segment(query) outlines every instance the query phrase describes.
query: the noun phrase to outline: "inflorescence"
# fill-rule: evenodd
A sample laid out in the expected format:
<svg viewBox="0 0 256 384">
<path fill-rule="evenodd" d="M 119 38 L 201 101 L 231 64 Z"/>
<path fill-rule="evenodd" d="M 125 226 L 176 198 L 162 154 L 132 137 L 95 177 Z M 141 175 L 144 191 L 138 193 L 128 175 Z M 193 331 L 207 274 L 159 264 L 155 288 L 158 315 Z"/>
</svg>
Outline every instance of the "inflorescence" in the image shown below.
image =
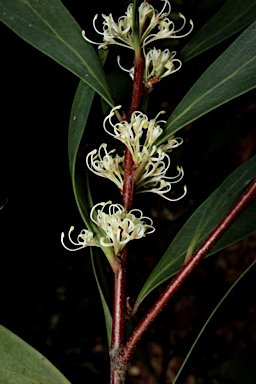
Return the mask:
<svg viewBox="0 0 256 384">
<path fill-rule="evenodd" d="M 79 250 L 88 246 L 94 246 L 113 247 L 114 254 L 118 255 L 129 241 L 142 238 L 148 234 L 153 233 L 155 230 L 152 219 L 143 216 L 142 211 L 138 209 L 134 209 L 128 212 L 119 204 L 112 204 L 111 201 L 104 203 L 104 202 L 96 204 L 91 210 L 90 217 L 93 222 L 99 227 L 100 227 L 104 234 L 99 240 L 99 242 L 93 238 L 93 233 L 87 230 L 83 229 L 78 236 L 76 243 L 71 238 L 70 234 L 75 229 L 71 227 L 68 234 L 68 238 L 73 245 L 78 246 L 78 248 L 68 248 L 64 243 L 64 233 L 61 234 L 61 241 L 63 246 L 67 249 L 71 251 Z M 105 208 L 109 203 L 108 212 L 104 212 Z"/>
<path fill-rule="evenodd" d="M 122 107 L 118 106 L 112 109 L 108 116 L 104 119 L 103 126 L 105 131 L 116 139 L 122 142 L 128 149 L 132 156 L 134 162 L 135 168 L 134 176 L 137 193 L 153 192 L 158 194 L 168 200 L 173 201 L 181 199 L 186 193 L 186 189 L 184 186 L 184 193 L 180 197 L 173 199 L 167 196 L 171 189 L 172 184 L 178 182 L 183 178 L 184 174 L 182 167 L 177 167 L 177 174 L 174 176 L 167 176 L 167 171 L 169 170 L 171 162 L 167 153 L 182 144 L 183 140 L 178 137 L 176 138 L 170 137 L 167 142 L 159 146 L 154 145 L 157 138 L 162 134 L 163 130 L 160 126 L 161 123 L 165 124 L 166 120 L 160 120 L 159 117 L 165 111 L 160 111 L 155 118 L 149 120 L 147 116 L 141 112 L 137 111 L 133 112 L 130 122 L 124 120 L 115 124 L 112 122 L 112 118 L 115 114 L 116 110 Z M 87 165 L 90 170 L 97 175 L 106 178 L 114 182 L 122 193 L 124 180 L 124 156 L 115 155 L 115 150 L 107 151 L 107 144 L 102 144 L 98 151 L 95 149 L 89 153 L 86 158 Z M 107 126 L 107 122 L 110 127 L 110 131 Z"/>
<path fill-rule="evenodd" d="M 182 24 L 180 28 L 176 29 L 173 21 L 168 18 L 171 12 L 171 6 L 169 0 L 161 0 L 165 2 L 162 9 L 159 13 L 151 4 L 144 0 L 139 7 L 139 34 L 140 44 L 144 51 L 146 46 L 154 41 L 161 39 L 175 38 L 175 39 L 187 36 L 193 30 L 193 22 L 189 20 L 190 30 L 182 34 L 179 33 L 184 29 L 186 23 L 186 19 L 183 15 L 179 13 L 179 17 L 182 21 Z M 85 31 L 82 31 L 82 35 L 85 40 L 93 44 L 97 44 L 99 49 L 102 48 L 106 49 L 110 45 L 114 44 L 134 50 L 136 49 L 132 26 L 133 16 L 133 4 L 129 4 L 124 16 L 119 17 L 117 22 L 114 21 L 112 14 L 108 16 L 102 14 L 103 20 L 103 32 L 99 31 L 96 26 L 96 21 L 98 17 L 98 13 L 93 20 L 93 26 L 96 32 L 102 36 L 103 42 L 97 43 L 92 41 L 85 35 Z"/>
<path fill-rule="evenodd" d="M 128 5 L 127 12 L 115 22 L 112 15 L 107 16 L 103 14 L 103 32 L 99 31 L 96 26 L 97 14 L 93 20 L 93 26 L 96 32 L 102 36 L 102 43 L 96 43 L 88 39 L 83 30 L 82 37 L 89 43 L 97 44 L 99 49 L 105 49 L 114 44 L 131 49 L 138 52 L 138 43 L 145 60 L 145 67 L 143 81 L 146 91 L 150 92 L 154 84 L 163 78 L 181 69 L 181 61 L 175 58 L 176 52 L 168 49 L 162 50 L 154 48 L 146 51 L 148 44 L 161 39 L 181 38 L 186 36 L 193 30 L 193 21 L 189 21 L 190 27 L 188 31 L 182 34 L 186 24 L 186 18 L 180 13 L 181 26 L 176 29 L 173 21 L 169 18 L 171 11 L 171 6 L 169 0 L 160 0 L 164 2 L 160 13 L 146 1 L 142 2 L 138 9 L 139 23 L 138 40 L 133 31 L 133 4 Z M 157 146 L 156 141 L 164 131 L 161 125 L 167 122 L 159 118 L 165 111 L 160 111 L 154 119 L 149 119 L 147 115 L 139 111 L 133 112 L 129 122 L 125 120 L 114 123 L 112 119 L 121 107 L 120 105 L 113 108 L 103 121 L 103 128 L 110 135 L 124 144 L 131 154 L 134 164 L 133 176 L 137 193 L 153 192 L 170 201 L 176 201 L 182 198 L 186 193 L 186 186 L 182 195 L 175 199 L 168 196 L 173 184 L 178 182 L 183 178 L 184 174 L 182 167 L 177 167 L 177 173 L 173 176 L 167 176 L 171 162 L 168 153 L 182 144 L 183 140 L 179 138 L 169 137 L 165 143 Z M 71 237 L 74 227 L 69 228 L 68 239 L 75 248 L 68 248 L 64 243 L 64 233 L 61 234 L 61 242 L 66 249 L 74 251 L 90 246 L 107 247 L 112 247 L 114 255 L 118 255 L 129 241 L 141 238 L 155 231 L 152 220 L 144 216 L 140 210 L 134 209 L 128 212 L 119 204 L 114 204 L 110 202 L 97 204 L 91 209 L 90 220 L 99 227 L 102 237 L 98 234 L 96 238 L 92 232 L 86 229 L 82 230 L 74 242 Z M 115 183 L 122 194 L 124 183 L 124 155 L 119 155 L 115 149 L 108 151 L 107 144 L 103 143 L 98 150 L 94 149 L 86 157 L 87 168 L 95 174 L 108 179 Z M 132 79 L 134 78 L 134 67 L 130 69 L 123 68 L 118 57 L 118 63 L 121 69 L 129 73 Z M 109 205 L 107 213 L 104 208 Z"/>
<path fill-rule="evenodd" d="M 178 59 L 173 59 L 177 52 L 166 49 L 162 51 L 155 48 L 151 49 L 146 53 L 145 49 L 147 45 L 155 41 L 163 39 L 173 39 L 182 38 L 190 34 L 193 29 L 193 24 L 192 20 L 189 21 L 190 29 L 184 33 L 180 33 L 184 30 L 186 23 L 186 18 L 180 12 L 178 15 L 182 23 L 180 27 L 176 29 L 173 21 L 169 18 L 171 11 L 171 6 L 169 0 L 160 0 L 164 2 L 163 9 L 159 12 L 150 4 L 146 1 L 142 2 L 138 9 L 139 15 L 139 44 L 143 51 L 145 58 L 145 65 L 144 84 L 149 89 L 152 87 L 150 79 L 154 79 L 154 82 L 158 82 L 164 77 L 181 69 L 181 61 Z M 114 21 L 112 14 L 108 16 L 102 13 L 103 21 L 103 32 L 99 31 L 96 26 L 96 22 L 98 14 L 93 18 L 93 26 L 96 32 L 102 36 L 103 42 L 99 43 L 92 41 L 85 35 L 85 31 L 82 31 L 83 38 L 88 42 L 98 45 L 98 49 L 105 49 L 114 44 L 134 50 L 136 50 L 136 40 L 134 36 L 132 25 L 133 19 L 133 4 L 129 4 L 124 16 L 119 17 L 117 22 Z M 118 63 L 121 69 L 128 72 L 133 79 L 134 74 L 134 67 L 129 70 L 122 67 L 120 63 L 120 58 L 118 55 Z"/>
</svg>

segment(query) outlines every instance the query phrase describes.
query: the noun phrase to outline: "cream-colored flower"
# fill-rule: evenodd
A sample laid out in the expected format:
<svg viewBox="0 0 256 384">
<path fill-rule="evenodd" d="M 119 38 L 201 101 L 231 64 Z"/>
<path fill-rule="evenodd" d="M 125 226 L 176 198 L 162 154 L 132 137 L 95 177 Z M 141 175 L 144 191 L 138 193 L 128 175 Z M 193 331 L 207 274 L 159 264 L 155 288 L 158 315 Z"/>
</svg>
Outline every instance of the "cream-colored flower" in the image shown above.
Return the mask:
<svg viewBox="0 0 256 384">
<path fill-rule="evenodd" d="M 179 59 L 174 59 L 176 52 L 174 51 L 172 52 L 167 49 L 163 51 L 153 48 L 146 54 L 145 59 L 145 67 L 143 81 L 147 88 L 151 88 L 155 82 L 159 82 L 162 78 L 167 76 L 176 72 L 181 68 L 182 64 Z M 134 67 L 128 70 L 121 66 L 120 61 L 120 56 L 116 59 L 118 60 L 118 64 L 121 69 L 129 73 L 130 77 L 134 80 Z"/>
<path fill-rule="evenodd" d="M 145 66 L 144 83 L 147 84 L 148 80 L 154 77 L 160 79 L 169 75 L 177 71 L 181 68 L 181 60 L 175 59 L 176 51 L 170 52 L 168 48 L 163 51 L 154 48 L 147 53 L 145 60 Z M 177 67 L 174 63 L 178 63 Z"/>
<path fill-rule="evenodd" d="M 104 247 L 112 247 L 116 256 L 119 253 L 129 241 L 142 238 L 149 234 L 154 232 L 153 222 L 150 218 L 143 216 L 142 211 L 138 209 L 132 209 L 131 211 L 127 212 L 121 204 L 113 204 L 109 201 L 96 204 L 91 210 L 90 215 L 91 220 L 98 226 L 101 228 L 103 235 L 100 239 L 100 245 Z M 100 246 L 93 238 L 93 233 L 85 229 L 82 230 L 78 236 L 76 242 L 71 239 L 71 232 L 75 229 L 71 225 L 68 235 L 70 242 L 78 248 L 68 248 L 64 243 L 64 233 L 61 234 L 61 242 L 64 247 L 65 248 L 70 251 L 76 251 L 84 248 L 88 246 Z M 104 210 L 107 205 L 109 205 L 107 213 Z"/>
<path fill-rule="evenodd" d="M 167 176 L 167 171 L 169 170 L 171 162 L 169 156 L 160 148 L 158 148 L 155 154 L 149 158 L 145 166 L 144 171 L 140 175 L 136 181 L 136 188 L 139 190 L 135 193 L 141 193 L 150 192 L 155 193 L 170 201 L 175 201 L 179 200 L 184 197 L 187 191 L 186 187 L 184 187 L 184 193 L 180 197 L 172 199 L 167 194 L 172 190 L 172 184 L 178 183 L 184 177 L 184 172 L 182 167 L 177 167 L 178 173 L 174 176 Z"/>
<path fill-rule="evenodd" d="M 171 6 L 169 0 L 162 0 L 164 3 L 162 10 L 159 12 L 150 4 L 146 1 L 142 2 L 138 9 L 139 15 L 139 34 L 141 48 L 142 46 L 145 51 L 145 46 L 156 40 L 166 38 L 180 38 L 188 35 L 193 30 L 193 24 L 190 19 L 190 28 L 188 32 L 180 35 L 178 34 L 185 28 L 186 20 L 184 16 L 180 14 L 179 15 L 183 22 L 180 28 L 176 29 L 173 21 L 167 18 L 171 12 Z M 133 4 L 129 4 L 124 16 L 119 17 L 117 22 L 114 21 L 112 14 L 108 16 L 102 14 L 103 20 L 103 31 L 101 32 L 97 29 L 95 23 L 99 15 L 95 16 L 93 20 L 93 26 L 96 32 L 102 36 L 103 42 L 99 44 L 88 39 L 83 30 L 82 33 L 83 38 L 90 43 L 97 44 L 99 49 L 108 47 L 108 45 L 115 44 L 132 49 L 135 49 L 135 44 L 133 34 L 132 22 Z M 155 33 L 150 33 L 155 30 L 156 29 Z"/>
<path fill-rule="evenodd" d="M 147 189 L 137 192 L 139 193 L 143 193 L 148 192 L 155 193 L 169 201 L 174 202 L 179 200 L 183 198 L 187 193 L 187 188 L 185 185 L 183 188 L 183 194 L 177 198 L 171 198 L 166 195 L 166 194 L 170 192 L 172 188 L 172 183 L 174 182 L 169 182 L 163 179 L 162 179 L 154 185 L 152 185 L 151 189 Z M 181 179 L 177 180 L 178 181 Z"/>
<path fill-rule="evenodd" d="M 80 233 L 77 238 L 77 242 L 74 242 L 71 237 L 71 232 L 75 231 L 73 226 L 71 226 L 69 231 L 68 233 L 68 237 L 71 243 L 78 248 L 68 248 L 64 243 L 64 239 L 65 235 L 63 231 L 61 234 L 61 242 L 64 248 L 70 251 L 76 251 L 84 248 L 88 246 L 99 246 L 95 241 L 93 237 L 93 233 L 85 229 L 83 229 Z"/>
<path fill-rule="evenodd" d="M 173 184 L 178 183 L 184 177 L 184 172 L 182 167 L 177 167 L 177 174 L 174 176 L 167 176 L 171 164 L 170 157 L 166 154 L 172 150 L 182 144 L 183 140 L 179 137 L 175 138 L 171 137 L 164 143 L 158 147 L 154 144 L 163 131 L 160 124 L 167 122 L 164 120 L 158 120 L 159 116 L 165 111 L 160 111 L 154 119 L 148 119 L 147 115 L 143 114 L 142 112 L 136 111 L 132 114 L 130 121 L 122 121 L 114 124 L 111 118 L 115 115 L 115 110 L 122 107 L 118 106 L 111 110 L 110 114 L 105 119 L 103 123 L 104 130 L 112 136 L 122 142 L 128 149 L 132 155 L 135 166 L 135 172 L 134 174 L 136 193 L 142 193 L 149 192 L 156 193 L 168 200 L 173 201 L 181 199 L 186 193 L 186 189 L 184 186 L 184 193 L 180 197 L 173 199 L 167 195 L 171 190 Z M 124 171 L 120 171 L 119 187 L 122 191 Z M 107 129 L 107 121 L 112 128 L 112 132 Z M 122 158 L 122 167 L 124 159 Z M 117 185 L 117 182 L 113 180 Z"/>
<path fill-rule="evenodd" d="M 179 17 L 182 21 L 182 25 L 180 28 L 176 29 L 175 30 L 175 26 L 174 22 L 167 17 L 162 17 L 157 24 L 158 26 L 158 32 L 147 35 L 143 42 L 143 50 L 145 50 L 145 46 L 153 42 L 154 41 L 161 39 L 174 38 L 182 38 L 190 34 L 194 27 L 192 20 L 189 20 L 190 28 L 188 31 L 182 34 L 179 34 L 184 28 L 186 24 L 186 20 L 185 16 L 180 13 L 178 15 Z"/>
<path fill-rule="evenodd" d="M 117 139 L 121 141 L 129 150 L 133 158 L 135 165 L 141 164 L 143 154 L 146 150 L 147 153 L 152 152 L 151 150 L 153 147 L 153 152 L 157 149 L 154 147 L 154 143 L 158 137 L 162 134 L 163 130 L 160 126 L 160 123 L 165 123 L 165 120 L 158 120 L 158 117 L 162 114 L 166 112 L 160 111 L 154 119 L 148 119 L 147 115 L 143 114 L 142 112 L 138 111 L 133 112 L 131 117 L 130 122 L 126 121 L 122 121 L 115 124 L 113 123 L 111 118 L 115 115 L 115 110 L 121 108 L 121 106 L 117 106 L 112 109 L 108 116 L 104 119 L 103 126 L 105 131 L 112 136 Z M 113 133 L 106 128 L 107 121 L 113 129 Z"/>
<path fill-rule="evenodd" d="M 86 158 L 87 167 L 95 174 L 102 177 L 107 178 L 114 182 L 118 187 L 121 191 L 123 188 L 123 179 L 124 169 L 123 164 L 124 160 L 124 156 L 120 156 L 117 154 L 113 157 L 115 150 L 111 150 L 110 152 L 107 152 L 107 144 L 104 143 L 100 146 L 98 151 L 95 149 L 89 153 Z"/>
<path fill-rule="evenodd" d="M 142 238 L 148 234 L 152 233 L 156 230 L 152 225 L 153 223 L 151 219 L 143 216 L 142 211 L 135 209 L 127 212 L 121 204 L 112 204 L 110 202 L 96 204 L 92 209 L 90 215 L 91 220 L 103 230 L 106 234 L 100 240 L 100 245 L 107 247 L 113 247 L 115 255 L 118 255 L 119 253 L 129 241 Z M 109 205 L 107 213 L 103 211 L 107 205 Z"/>
</svg>

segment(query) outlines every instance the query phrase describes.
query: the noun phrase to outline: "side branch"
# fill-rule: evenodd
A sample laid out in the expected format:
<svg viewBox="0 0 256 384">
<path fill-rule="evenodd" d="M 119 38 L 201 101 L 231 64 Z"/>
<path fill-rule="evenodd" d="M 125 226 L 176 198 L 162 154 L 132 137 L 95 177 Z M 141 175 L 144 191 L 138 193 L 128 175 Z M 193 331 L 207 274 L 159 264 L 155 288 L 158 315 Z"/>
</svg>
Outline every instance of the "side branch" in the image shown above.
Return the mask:
<svg viewBox="0 0 256 384">
<path fill-rule="evenodd" d="M 181 285 L 197 265 L 205 256 L 208 252 L 241 212 L 247 207 L 250 202 L 256 198 L 256 178 L 250 185 L 225 216 L 206 239 L 190 259 L 183 266 L 148 312 L 135 329 L 131 335 L 119 357 L 121 363 L 126 364 L 131 360 L 136 347 L 140 339 L 144 333 Z"/>
</svg>

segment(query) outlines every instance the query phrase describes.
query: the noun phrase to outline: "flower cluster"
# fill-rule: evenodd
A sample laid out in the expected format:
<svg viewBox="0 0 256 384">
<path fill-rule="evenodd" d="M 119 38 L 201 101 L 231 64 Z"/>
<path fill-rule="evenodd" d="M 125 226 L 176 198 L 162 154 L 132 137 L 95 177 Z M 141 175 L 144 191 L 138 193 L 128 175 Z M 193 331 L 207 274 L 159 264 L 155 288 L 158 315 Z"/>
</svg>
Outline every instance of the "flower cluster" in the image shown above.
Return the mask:
<svg viewBox="0 0 256 384">
<path fill-rule="evenodd" d="M 152 48 L 145 56 L 145 68 L 143 81 L 148 90 L 152 87 L 155 82 L 159 82 L 162 78 L 167 76 L 179 70 L 182 65 L 180 59 L 174 59 L 176 52 L 174 51 L 171 52 L 169 49 L 165 49 L 164 51 L 158 50 L 156 48 Z M 120 68 L 124 71 L 128 72 L 132 79 L 134 79 L 134 67 L 128 70 L 121 66 L 120 61 L 120 56 L 118 56 L 118 64 Z"/>
<path fill-rule="evenodd" d="M 117 256 L 128 242 L 135 239 L 139 239 L 155 231 L 155 229 L 152 225 L 153 223 L 151 219 L 143 216 L 142 212 L 138 209 L 134 209 L 128 212 L 119 204 L 112 204 L 110 202 L 97 204 L 91 209 L 90 217 L 93 222 L 103 230 L 104 234 L 99 240 L 100 245 L 104 247 L 113 247 L 114 253 Z M 70 251 L 75 251 L 90 246 L 100 246 L 93 238 L 93 233 L 87 230 L 83 229 L 78 236 L 77 242 L 74 242 L 71 237 L 71 233 L 75 227 L 71 227 L 68 234 L 69 239 L 72 244 L 79 247 L 75 249 L 68 248 L 64 243 L 64 233 L 61 234 L 61 241 L 63 246 Z M 108 213 L 104 213 L 104 209 L 109 203 Z"/>
<path fill-rule="evenodd" d="M 168 38 L 180 38 L 188 35 L 193 28 L 193 24 L 191 20 L 189 21 L 190 25 L 189 31 L 183 34 L 179 34 L 184 28 L 186 23 L 186 19 L 182 14 L 178 14 L 183 23 L 180 28 L 176 29 L 173 21 L 168 18 L 171 12 L 171 6 L 169 0 L 162 0 L 164 3 L 162 10 L 159 12 L 150 4 L 146 1 L 142 2 L 138 9 L 139 15 L 139 34 L 140 44 L 144 51 L 146 45 L 156 40 Z M 133 13 L 133 4 L 129 4 L 124 16 L 119 17 L 117 22 L 114 21 L 112 14 L 108 16 L 102 14 L 103 20 L 103 32 L 100 32 L 96 27 L 95 23 L 99 15 L 95 16 L 93 20 L 93 26 L 96 32 L 101 35 L 103 39 L 103 43 L 96 43 L 88 39 L 85 34 L 85 30 L 81 32 L 85 40 L 91 43 L 98 45 L 98 48 L 106 48 L 110 45 L 114 44 L 132 49 L 135 49 L 135 44 L 132 25 Z"/>
<path fill-rule="evenodd" d="M 169 200 L 174 201 L 166 195 L 171 189 L 171 185 L 181 180 L 184 174 L 182 167 L 177 167 L 177 174 L 171 177 L 166 175 L 171 163 L 167 153 L 182 144 L 182 139 L 170 137 L 167 142 L 157 147 L 154 143 L 163 131 L 160 124 L 167 122 L 164 120 L 160 120 L 159 117 L 165 111 L 160 111 L 155 118 L 149 120 L 147 116 L 141 112 L 137 111 L 133 112 L 130 121 L 122 121 L 114 124 L 112 120 L 116 110 L 122 107 L 118 106 L 112 109 L 108 116 L 104 119 L 103 126 L 105 131 L 116 139 L 122 142 L 129 150 L 131 154 L 136 168 L 135 175 L 135 185 L 138 193 L 149 192 L 156 193 Z M 106 148 L 107 144 L 102 144 L 98 151 L 95 149 L 88 154 L 86 159 L 88 168 L 97 175 L 109 179 L 115 183 L 122 192 L 123 187 L 124 165 L 124 156 L 116 155 L 112 157 L 114 150 L 107 152 Z M 180 199 L 187 193 L 185 188 L 184 193 L 177 199 Z M 107 123 L 111 126 L 111 130 L 107 127 Z M 100 153 L 104 150 L 104 156 Z"/>
<path fill-rule="evenodd" d="M 184 28 L 186 24 L 186 19 L 183 15 L 179 13 L 179 17 L 182 21 L 180 28 L 176 29 L 173 21 L 168 18 L 171 12 L 171 6 L 169 0 L 160 0 L 164 2 L 163 9 L 159 12 L 150 4 L 146 0 L 141 3 L 138 9 L 139 19 L 139 48 L 142 48 L 145 59 L 144 83 L 147 90 L 150 91 L 155 83 L 160 81 L 164 77 L 169 75 L 177 71 L 181 68 L 181 64 L 180 60 L 174 58 L 176 52 L 172 52 L 167 49 L 162 51 L 155 48 L 151 49 L 146 54 L 145 47 L 154 41 L 161 39 L 181 38 L 186 36 L 193 30 L 193 23 L 190 19 L 190 27 L 188 31 L 184 33 L 180 33 Z M 132 24 L 133 20 L 133 4 L 129 4 L 124 16 L 119 17 L 117 22 L 114 21 L 112 14 L 108 16 L 102 14 L 103 20 L 103 33 L 96 28 L 95 22 L 99 15 L 94 16 L 93 23 L 95 31 L 102 36 L 103 43 L 95 43 L 87 38 L 84 31 L 82 31 L 83 38 L 90 43 L 97 44 L 99 49 L 107 47 L 114 44 L 136 50 L 136 43 Z M 118 55 L 118 64 L 122 70 L 128 72 L 133 80 L 134 74 L 134 66 L 130 70 L 122 67 L 120 63 L 120 58 Z"/>
<path fill-rule="evenodd" d="M 139 26 L 138 31 L 134 31 L 133 24 L 133 4 L 128 5 L 127 12 L 115 22 L 112 15 L 107 16 L 103 14 L 103 32 L 99 31 L 96 26 L 97 14 L 93 20 L 93 25 L 96 32 L 102 36 L 103 43 L 96 43 L 88 39 L 82 30 L 82 36 L 88 42 L 95 44 L 104 49 L 113 43 L 137 51 L 141 51 L 145 59 L 145 67 L 143 80 L 145 89 L 149 92 L 156 82 L 180 69 L 181 61 L 173 57 L 177 54 L 166 49 L 164 51 L 154 48 L 146 52 L 146 47 L 154 41 L 167 38 L 180 38 L 188 35 L 193 30 L 193 22 L 189 20 L 190 26 L 188 32 L 182 33 L 186 23 L 185 17 L 180 13 L 181 27 L 176 29 L 174 23 L 169 17 L 171 10 L 169 0 L 160 0 L 164 2 L 160 12 L 145 0 L 138 7 L 138 14 Z M 104 119 L 103 126 L 105 131 L 114 138 L 122 142 L 129 151 L 133 159 L 134 165 L 133 176 L 137 193 L 151 192 L 156 193 L 170 201 L 180 200 L 186 193 L 186 186 L 183 195 L 173 200 L 166 195 L 171 191 L 172 184 L 179 182 L 183 177 L 184 173 L 182 167 L 177 167 L 177 173 L 173 176 L 167 175 L 171 162 L 167 153 L 171 151 L 182 143 L 182 139 L 170 137 L 166 142 L 157 147 L 156 142 L 163 132 L 161 125 L 167 122 L 159 118 L 165 111 L 160 111 L 154 119 L 149 119 L 147 115 L 139 111 L 133 112 L 129 122 L 125 120 L 114 123 L 112 118 L 122 106 L 115 106 Z M 67 235 L 71 243 L 75 248 L 68 248 L 64 243 L 64 233 L 61 234 L 61 241 L 64 247 L 72 251 L 78 250 L 88 246 L 112 247 L 115 255 L 119 254 L 127 243 L 132 240 L 141 238 L 155 231 L 151 219 L 143 216 L 142 211 L 135 209 L 127 212 L 122 205 L 109 202 L 96 204 L 91 210 L 90 218 L 100 229 L 102 236 L 98 234 L 96 240 L 91 231 L 83 229 L 78 236 L 76 241 L 72 241 L 71 234 L 75 227 L 71 227 Z M 91 151 L 86 158 L 87 167 L 95 174 L 108 179 L 115 183 L 122 193 L 124 185 L 124 155 L 120 156 L 115 150 L 107 151 L 107 144 L 103 143 L 98 150 Z M 118 57 L 118 63 L 121 68 L 126 71 L 134 78 L 134 68 L 127 70 L 122 67 Z M 108 204 L 108 213 L 104 210 Z"/>
<path fill-rule="evenodd" d="M 149 120 L 147 116 L 143 113 L 139 111 L 133 112 L 131 116 L 130 122 L 124 120 L 115 124 L 113 123 L 111 118 L 114 116 L 116 108 L 120 110 L 121 106 L 115 106 L 111 111 L 109 115 L 104 119 L 103 124 L 104 129 L 108 134 L 121 141 L 129 150 L 133 158 L 134 163 L 137 165 L 144 159 L 146 155 L 150 156 L 152 146 L 156 140 L 161 134 L 163 131 L 159 124 L 161 123 L 165 123 L 165 120 L 158 120 L 158 117 L 162 114 L 166 112 L 160 111 L 154 119 Z M 112 132 L 108 130 L 106 122 L 108 122 L 112 128 Z"/>
<path fill-rule="evenodd" d="M 143 216 L 142 211 L 135 209 L 128 212 L 120 204 L 110 204 L 112 202 L 105 203 L 100 203 L 95 205 L 92 210 L 90 216 L 92 221 L 105 231 L 106 236 L 101 238 L 100 241 L 101 245 L 108 247 L 112 246 L 116 255 L 121 251 L 128 242 L 135 239 L 139 239 L 155 231 L 155 229 L 152 225 L 153 223 L 151 219 Z M 108 213 L 104 213 L 104 208 L 108 203 L 109 205 Z M 96 211 L 96 218 L 93 217 L 94 211 Z M 101 207 L 101 209 L 96 209 L 97 207 Z"/>
</svg>

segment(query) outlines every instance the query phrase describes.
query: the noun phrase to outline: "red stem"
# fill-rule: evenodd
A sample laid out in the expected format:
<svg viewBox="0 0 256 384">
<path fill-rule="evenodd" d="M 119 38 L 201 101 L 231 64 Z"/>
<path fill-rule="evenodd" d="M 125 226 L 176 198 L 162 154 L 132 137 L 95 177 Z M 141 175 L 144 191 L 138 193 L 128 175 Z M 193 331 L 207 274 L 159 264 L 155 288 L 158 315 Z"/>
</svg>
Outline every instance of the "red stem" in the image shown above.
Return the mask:
<svg viewBox="0 0 256 384">
<path fill-rule="evenodd" d="M 124 345 L 124 338 L 127 318 L 126 297 L 126 267 L 128 248 L 125 247 L 119 258 L 120 266 L 114 277 L 114 290 L 113 311 L 112 334 L 111 349 L 110 353 L 111 361 L 111 384 L 120 384 L 124 383 L 127 366 L 120 364 L 118 357 Z M 140 51 L 137 55 L 135 51 L 134 64 L 134 78 L 132 98 L 128 119 L 129 121 L 133 112 L 139 109 L 143 94 L 144 58 Z M 128 212 L 132 207 L 134 188 L 134 164 L 132 156 L 127 147 L 125 151 L 124 168 L 124 180 L 122 204 Z"/>
<path fill-rule="evenodd" d="M 126 266 L 127 252 L 128 248 L 126 247 L 123 251 L 121 256 L 120 263 L 120 267 L 114 277 L 114 288 L 113 309 L 112 332 L 111 348 L 110 352 L 111 364 L 111 383 L 115 384 L 123 382 L 126 369 L 123 371 L 118 365 L 116 357 L 120 352 L 124 344 L 124 339 L 126 320 L 127 311 L 126 306 L 126 297 L 125 293 L 126 283 Z"/>
<path fill-rule="evenodd" d="M 134 164 L 132 156 L 128 149 L 126 147 L 125 151 L 124 166 L 124 179 L 123 194 L 122 203 L 125 209 L 128 211 L 132 208 L 133 197 L 134 191 L 134 182 L 135 184 L 134 177 Z"/>
<path fill-rule="evenodd" d="M 188 276 L 222 235 L 233 222 L 236 218 L 247 206 L 252 200 L 256 198 L 256 178 L 254 180 L 221 221 L 210 234 L 194 254 L 180 270 L 151 308 L 135 329 L 131 335 L 119 356 L 120 363 L 127 365 L 130 361 L 134 353 L 136 347 L 140 339 L 149 326 L 161 311 Z"/>
<path fill-rule="evenodd" d="M 140 51 L 138 55 L 135 51 L 134 62 L 134 77 L 132 98 L 130 110 L 128 120 L 130 120 L 132 113 L 138 110 L 140 106 L 143 95 L 144 89 L 143 81 L 144 69 L 145 61 L 143 55 Z M 134 188 L 134 182 L 135 184 L 134 175 L 134 164 L 132 156 L 127 147 L 125 151 L 124 168 L 124 175 L 123 198 L 123 206 L 127 211 L 131 209 L 133 200 Z"/>
<path fill-rule="evenodd" d="M 143 81 L 145 62 L 144 57 L 141 51 L 139 53 L 135 52 L 134 61 L 134 76 L 133 89 L 132 98 L 129 115 L 129 119 L 134 111 L 137 111 L 140 107 L 144 91 L 144 86 Z"/>
</svg>

